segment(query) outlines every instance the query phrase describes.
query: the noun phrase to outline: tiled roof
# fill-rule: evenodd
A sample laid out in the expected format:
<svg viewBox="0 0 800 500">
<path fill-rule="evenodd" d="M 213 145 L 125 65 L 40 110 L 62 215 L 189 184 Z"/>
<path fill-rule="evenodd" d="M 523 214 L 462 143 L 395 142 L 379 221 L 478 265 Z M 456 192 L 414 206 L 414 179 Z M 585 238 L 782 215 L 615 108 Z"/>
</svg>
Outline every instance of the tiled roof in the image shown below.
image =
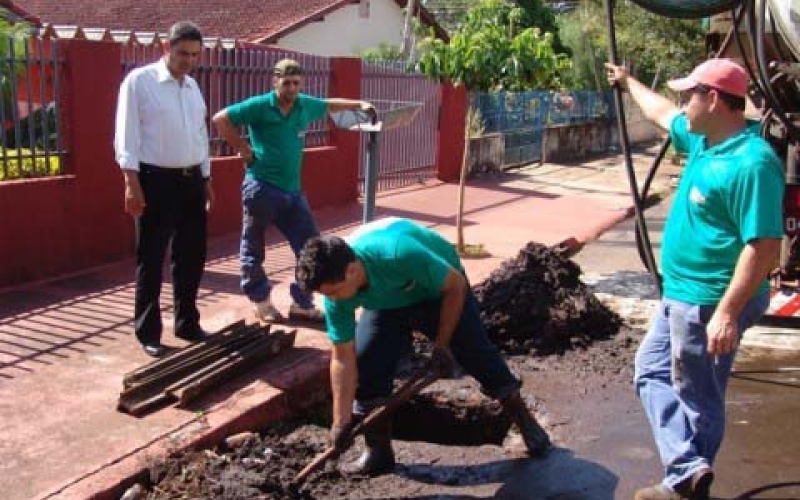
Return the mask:
<svg viewBox="0 0 800 500">
<path fill-rule="evenodd" d="M 46 24 L 142 31 L 165 32 L 171 24 L 183 20 L 190 20 L 196 23 L 204 34 L 213 37 L 228 37 L 246 41 L 269 42 L 346 5 L 359 2 L 356 0 L 129 0 L 72 0 L 66 3 L 50 0 L 15 0 L 18 5 L 37 16 Z M 434 21 L 423 8 L 422 18 L 429 23 Z M 405 0 L 394 0 L 401 5 L 405 5 Z M 437 32 L 445 33 L 436 25 Z"/>
</svg>

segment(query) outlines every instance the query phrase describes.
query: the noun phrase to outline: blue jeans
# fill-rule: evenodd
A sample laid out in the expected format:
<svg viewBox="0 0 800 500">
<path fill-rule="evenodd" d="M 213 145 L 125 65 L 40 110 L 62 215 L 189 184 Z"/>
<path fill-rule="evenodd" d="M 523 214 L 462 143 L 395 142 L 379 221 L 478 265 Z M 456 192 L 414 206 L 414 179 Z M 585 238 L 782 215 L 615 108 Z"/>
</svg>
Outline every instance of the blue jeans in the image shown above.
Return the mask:
<svg viewBox="0 0 800 500">
<path fill-rule="evenodd" d="M 320 235 L 305 195 L 301 192 L 293 193 L 285 191 L 268 183 L 245 177 L 242 187 L 243 215 L 242 233 L 240 247 L 241 289 L 252 302 L 260 302 L 270 297 L 271 286 L 263 267 L 265 255 L 265 234 L 268 226 L 274 224 L 287 240 L 296 258 L 308 239 Z M 290 291 L 293 301 L 302 307 L 307 308 L 313 305 L 312 295 L 301 290 L 295 282 L 290 285 Z"/>
<path fill-rule="evenodd" d="M 411 351 L 411 331 L 419 331 L 432 341 L 438 333 L 441 299 L 422 302 L 402 308 L 386 310 L 363 310 L 357 326 L 355 339 L 358 363 L 358 386 L 356 396 L 356 412 L 364 412 L 392 393 L 394 377 L 401 355 Z M 461 317 L 451 340 L 450 347 L 455 360 L 473 377 L 481 384 L 483 392 L 495 399 L 501 399 L 520 389 L 521 382 L 513 375 L 496 347 L 489 339 L 481 321 L 478 305 L 473 294 L 468 292 Z"/>
<path fill-rule="evenodd" d="M 715 357 L 708 355 L 706 349 L 707 340 L 706 327 L 715 309 L 715 305 L 695 305 L 664 298 L 659 307 L 658 313 L 637 352 L 635 362 L 635 387 L 649 420 L 665 471 L 663 484 L 674 490 L 676 485 L 689 478 L 702 466 L 712 466 L 722 441 L 725 425 L 725 393 L 736 351 Z M 746 305 L 737 321 L 740 335 L 760 318 L 768 306 L 769 296 L 764 292 L 752 298 Z"/>
</svg>

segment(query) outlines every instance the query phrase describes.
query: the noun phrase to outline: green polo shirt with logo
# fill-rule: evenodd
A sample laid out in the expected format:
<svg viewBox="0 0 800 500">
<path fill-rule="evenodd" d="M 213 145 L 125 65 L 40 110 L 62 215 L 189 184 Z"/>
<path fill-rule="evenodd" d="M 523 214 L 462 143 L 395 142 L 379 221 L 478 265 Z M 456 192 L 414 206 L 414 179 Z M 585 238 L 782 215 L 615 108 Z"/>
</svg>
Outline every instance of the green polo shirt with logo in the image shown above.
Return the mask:
<svg viewBox="0 0 800 500">
<path fill-rule="evenodd" d="M 688 131 L 688 119 L 681 113 L 671 123 L 670 135 L 675 149 L 687 155 L 686 165 L 664 229 L 661 257 L 665 297 L 694 304 L 709 305 L 718 303 L 727 289 L 742 250 L 750 240 L 762 238 L 783 238 L 782 204 L 784 189 L 784 176 L 782 164 L 770 145 L 758 135 L 759 126 L 757 122 L 749 122 L 747 127 L 739 133 L 711 147 L 707 147 L 705 137 Z M 765 281 L 758 292 L 766 291 L 769 284 Z"/>
<path fill-rule="evenodd" d="M 448 273 L 453 270 L 463 273 L 463 267 L 453 245 L 434 231 L 406 219 L 386 218 L 364 225 L 348 238 L 348 242 L 366 270 L 368 286 L 348 300 L 333 300 L 326 297 L 324 303 L 328 334 L 333 343 L 346 343 L 355 337 L 355 312 L 360 307 L 370 310 L 381 310 L 401 308 L 424 301 L 439 298 Z"/>
<path fill-rule="evenodd" d="M 269 183 L 289 192 L 298 192 L 301 188 L 301 178 L 302 156 L 305 143 L 305 135 L 310 122 L 323 118 L 328 110 L 325 100 L 301 93 L 297 97 L 290 112 L 284 116 L 278 105 L 278 98 L 274 90 L 269 93 L 253 97 L 227 108 L 228 117 L 234 126 L 246 125 L 255 159 L 246 167 L 246 177 Z"/>
</svg>

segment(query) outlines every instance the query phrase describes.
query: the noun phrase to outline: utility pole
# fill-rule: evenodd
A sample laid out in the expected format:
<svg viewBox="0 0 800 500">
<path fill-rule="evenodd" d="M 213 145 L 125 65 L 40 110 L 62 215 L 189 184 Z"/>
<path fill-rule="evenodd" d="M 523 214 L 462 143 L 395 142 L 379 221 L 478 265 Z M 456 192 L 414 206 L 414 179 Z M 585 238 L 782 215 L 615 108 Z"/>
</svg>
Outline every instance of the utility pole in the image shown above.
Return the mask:
<svg viewBox="0 0 800 500">
<path fill-rule="evenodd" d="M 401 55 L 403 60 L 407 61 L 411 53 L 412 47 L 413 32 L 412 21 L 414 13 L 416 9 L 416 0 L 407 0 L 403 32 L 403 39 L 401 49 Z"/>
</svg>

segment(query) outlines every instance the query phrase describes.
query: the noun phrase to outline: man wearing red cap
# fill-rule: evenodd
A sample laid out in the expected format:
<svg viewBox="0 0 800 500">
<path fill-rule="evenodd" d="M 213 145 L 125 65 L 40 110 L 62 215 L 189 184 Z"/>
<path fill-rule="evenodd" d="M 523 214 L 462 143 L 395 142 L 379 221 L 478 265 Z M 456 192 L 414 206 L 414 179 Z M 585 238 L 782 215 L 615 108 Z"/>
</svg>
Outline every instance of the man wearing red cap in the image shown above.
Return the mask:
<svg viewBox="0 0 800 500">
<path fill-rule="evenodd" d="M 748 79 L 743 68 L 729 59 L 711 59 L 697 66 L 689 76 L 668 82 L 669 87 L 683 94 L 685 104 L 682 109 L 633 78 L 623 67 L 607 64 L 609 82 L 628 90 L 648 118 L 669 132 L 674 148 L 688 157 L 665 227 L 662 240 L 661 263 L 664 287 L 662 301 L 649 330 L 638 350 L 635 362 L 635 387 L 649 420 L 665 471 L 662 483 L 636 491 L 635 500 L 708 499 L 714 475 L 712 467 L 722 441 L 725 424 L 725 391 L 739 340 L 745 330 L 759 319 L 769 304 L 767 276 L 777 260 L 783 235 L 782 208 L 784 176 L 781 162 L 768 143 L 758 136 L 758 123 L 745 120 L 744 113 Z"/>
</svg>

